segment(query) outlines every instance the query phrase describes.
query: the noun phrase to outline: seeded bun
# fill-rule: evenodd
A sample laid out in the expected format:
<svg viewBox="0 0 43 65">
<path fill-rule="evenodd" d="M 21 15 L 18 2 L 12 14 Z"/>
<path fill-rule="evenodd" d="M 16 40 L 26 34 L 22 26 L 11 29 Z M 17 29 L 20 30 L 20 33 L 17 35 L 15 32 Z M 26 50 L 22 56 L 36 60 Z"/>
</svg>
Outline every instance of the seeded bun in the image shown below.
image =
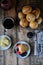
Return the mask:
<svg viewBox="0 0 43 65">
<path fill-rule="evenodd" d="M 26 17 L 26 18 L 28 22 L 35 21 L 35 15 L 31 14 L 33 13 L 28 13 Z"/>
<path fill-rule="evenodd" d="M 30 22 L 29 26 L 31 27 L 29 28 L 36 29 L 38 28 L 38 26 L 37 22 Z"/>
<path fill-rule="evenodd" d="M 18 13 L 18 18 L 21 19 L 25 17 L 25 15 L 21 12 Z"/>
<path fill-rule="evenodd" d="M 25 27 L 29 26 L 28 25 L 28 23 L 26 19 L 24 18 L 20 20 L 20 26 Z"/>
<path fill-rule="evenodd" d="M 42 21 L 42 18 L 40 16 L 37 20 L 37 22 L 39 25 Z"/>
<path fill-rule="evenodd" d="M 22 9 L 23 14 L 27 14 L 31 12 L 32 11 L 32 7 L 30 6 L 24 6 Z"/>
<path fill-rule="evenodd" d="M 35 15 L 36 19 L 38 19 L 40 15 L 40 10 L 41 9 L 37 8 L 31 12 Z"/>
</svg>

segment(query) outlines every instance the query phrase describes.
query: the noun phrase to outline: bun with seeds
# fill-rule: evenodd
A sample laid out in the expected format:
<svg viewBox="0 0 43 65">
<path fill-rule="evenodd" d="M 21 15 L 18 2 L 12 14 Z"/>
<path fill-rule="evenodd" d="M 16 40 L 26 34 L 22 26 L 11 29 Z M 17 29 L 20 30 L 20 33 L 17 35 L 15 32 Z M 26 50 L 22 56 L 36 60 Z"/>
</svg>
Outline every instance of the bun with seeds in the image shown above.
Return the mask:
<svg viewBox="0 0 43 65">
<path fill-rule="evenodd" d="M 29 23 L 27 22 L 28 21 L 24 18 L 20 20 L 20 26 L 25 27 L 27 27 Z"/>
<path fill-rule="evenodd" d="M 31 12 L 32 11 L 32 7 L 30 6 L 24 6 L 22 9 L 23 14 L 27 14 Z"/>
<path fill-rule="evenodd" d="M 38 28 L 38 26 L 37 22 L 33 21 L 35 22 L 30 22 L 29 26 L 31 27 L 29 28 L 36 29 Z"/>
<path fill-rule="evenodd" d="M 25 15 L 21 12 L 18 13 L 18 18 L 21 19 L 25 17 Z"/>
<path fill-rule="evenodd" d="M 31 13 L 28 13 L 26 17 L 26 18 L 28 22 L 35 21 L 35 15 Z"/>
<path fill-rule="evenodd" d="M 35 15 L 36 19 L 39 18 L 40 14 L 40 10 L 41 9 L 37 8 L 31 12 Z"/>
<path fill-rule="evenodd" d="M 42 18 L 40 16 L 37 20 L 37 22 L 39 25 L 42 21 Z"/>
</svg>

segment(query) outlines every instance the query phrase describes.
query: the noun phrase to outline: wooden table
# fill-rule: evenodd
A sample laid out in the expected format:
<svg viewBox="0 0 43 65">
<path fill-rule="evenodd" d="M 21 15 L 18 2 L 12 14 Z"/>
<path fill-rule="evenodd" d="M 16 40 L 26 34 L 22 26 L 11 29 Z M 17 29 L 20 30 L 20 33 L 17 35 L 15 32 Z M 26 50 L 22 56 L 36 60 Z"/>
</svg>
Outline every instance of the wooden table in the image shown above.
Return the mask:
<svg viewBox="0 0 43 65">
<path fill-rule="evenodd" d="M 16 57 L 14 53 L 13 53 L 13 47 L 16 42 L 20 40 L 23 40 L 29 42 L 29 39 L 27 38 L 27 32 L 29 32 L 29 29 L 28 28 L 23 28 L 18 25 L 16 26 L 16 25 L 12 28 L 13 29 L 7 30 L 7 32 L 5 32 L 3 26 L 2 26 L 2 20 L 6 17 L 10 16 L 11 17 L 15 18 L 16 14 L 13 13 L 16 12 L 14 6 L 11 10 L 8 10 L 8 11 L 3 11 L 3 9 L 0 8 L 0 35 L 3 35 L 4 33 L 8 35 L 12 38 L 13 42 L 12 42 L 12 46 L 8 50 L 5 51 L 0 51 L 0 65 L 43 65 L 43 58 L 39 58 L 39 57 L 33 55 L 33 51 L 34 51 L 34 44 L 33 43 L 30 44 L 31 45 L 32 50 L 30 56 L 27 57 L 26 59 L 21 59 Z M 34 0 L 32 1 L 32 0 L 30 0 L 28 1 L 28 0 L 25 0 L 23 1 L 23 0 L 19 0 L 19 4 L 18 7 L 19 7 L 18 9 L 21 8 L 22 6 L 25 5 L 24 3 L 26 3 L 26 5 L 29 4 L 30 1 L 31 3 L 37 4 L 37 3 L 35 3 L 36 2 L 36 0 L 35 1 Z M 42 2 L 38 0 L 38 4 L 43 2 L 43 1 Z M 38 6 L 42 6 L 42 4 Z M 22 3 L 22 4 L 21 4 Z M 21 5 L 21 6 L 20 5 Z M 42 7 L 41 8 L 42 8 Z M 12 13 L 11 12 L 12 12 Z M 10 14 L 11 13 L 11 14 Z"/>
</svg>

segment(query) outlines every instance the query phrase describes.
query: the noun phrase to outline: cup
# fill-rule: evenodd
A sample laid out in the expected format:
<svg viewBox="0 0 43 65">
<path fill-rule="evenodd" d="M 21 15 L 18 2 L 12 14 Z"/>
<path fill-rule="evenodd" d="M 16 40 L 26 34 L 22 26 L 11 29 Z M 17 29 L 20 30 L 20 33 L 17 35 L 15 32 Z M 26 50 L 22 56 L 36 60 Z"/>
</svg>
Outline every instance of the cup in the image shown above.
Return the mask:
<svg viewBox="0 0 43 65">
<path fill-rule="evenodd" d="M 1 7 L 6 10 L 10 9 L 12 6 L 12 1 L 10 0 L 1 0 Z"/>
<path fill-rule="evenodd" d="M 13 18 L 9 17 L 6 18 L 2 21 L 3 27 L 6 29 L 4 30 L 8 29 L 12 29 L 14 26 L 15 20 Z"/>
<path fill-rule="evenodd" d="M 33 32 L 28 32 L 27 35 L 28 38 L 33 38 L 34 34 Z"/>
</svg>

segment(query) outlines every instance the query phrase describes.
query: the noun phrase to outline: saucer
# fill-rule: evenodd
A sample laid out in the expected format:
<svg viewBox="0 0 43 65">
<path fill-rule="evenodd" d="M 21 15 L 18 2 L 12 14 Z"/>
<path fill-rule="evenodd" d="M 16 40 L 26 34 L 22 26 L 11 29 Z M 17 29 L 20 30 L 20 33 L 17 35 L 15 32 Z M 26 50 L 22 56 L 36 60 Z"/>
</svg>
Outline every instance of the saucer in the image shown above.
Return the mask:
<svg viewBox="0 0 43 65">
<path fill-rule="evenodd" d="M 23 57 L 20 55 L 15 53 L 18 58 L 25 58 L 29 56 L 31 50 L 30 47 L 29 43 L 28 43 L 24 41 L 18 41 L 14 46 L 13 50 L 14 50 L 17 44 L 23 44 L 27 45 L 28 48 L 26 56 L 23 56 Z"/>
<path fill-rule="evenodd" d="M 10 42 L 8 46 L 4 47 L 3 48 L 0 44 L 0 50 L 8 50 L 6 49 L 10 48 L 11 44 L 11 38 L 10 37 L 6 35 L 2 35 L 1 37 L 0 35 L 0 39 L 4 37 L 8 38 L 8 39 Z"/>
</svg>

